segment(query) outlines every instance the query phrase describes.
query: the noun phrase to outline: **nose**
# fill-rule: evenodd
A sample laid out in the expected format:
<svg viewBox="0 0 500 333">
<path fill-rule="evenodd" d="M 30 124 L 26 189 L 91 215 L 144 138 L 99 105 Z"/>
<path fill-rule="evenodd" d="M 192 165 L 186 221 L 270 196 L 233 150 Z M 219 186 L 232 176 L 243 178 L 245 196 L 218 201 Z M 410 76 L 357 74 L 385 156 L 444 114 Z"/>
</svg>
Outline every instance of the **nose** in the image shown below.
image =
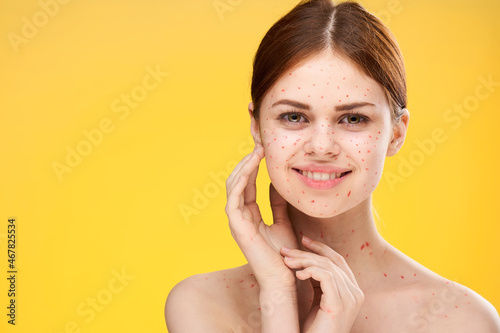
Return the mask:
<svg viewBox="0 0 500 333">
<path fill-rule="evenodd" d="M 334 132 L 327 122 L 322 122 L 310 130 L 311 131 L 305 140 L 304 149 L 307 154 L 319 156 L 337 156 L 340 152 L 340 146 L 337 141 Z"/>
</svg>

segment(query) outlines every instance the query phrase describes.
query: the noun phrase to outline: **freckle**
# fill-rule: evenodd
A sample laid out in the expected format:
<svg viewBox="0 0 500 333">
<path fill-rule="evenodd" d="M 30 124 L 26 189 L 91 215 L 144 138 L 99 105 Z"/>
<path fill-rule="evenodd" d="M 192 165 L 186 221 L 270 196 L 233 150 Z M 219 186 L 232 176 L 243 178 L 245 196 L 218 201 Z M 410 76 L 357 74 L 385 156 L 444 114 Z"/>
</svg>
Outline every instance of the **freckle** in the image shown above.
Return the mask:
<svg viewBox="0 0 500 333">
<path fill-rule="evenodd" d="M 369 89 L 366 90 L 369 91 Z"/>
<path fill-rule="evenodd" d="M 347 165 L 350 166 L 350 163 Z"/>
<path fill-rule="evenodd" d="M 292 75 L 292 73 L 288 74 L 291 75 Z"/>
<path fill-rule="evenodd" d="M 315 86 L 315 84 L 312 85 Z"/>
<path fill-rule="evenodd" d="M 366 96 L 366 94 L 363 95 Z"/>
<path fill-rule="evenodd" d="M 385 278 L 386 276 L 387 278 L 387 274 L 385 273 L 383 273 Z"/>
<path fill-rule="evenodd" d="M 321 96 L 322 100 L 324 97 L 325 96 Z"/>
<path fill-rule="evenodd" d="M 282 146 L 282 149 L 284 149 L 284 146 Z"/>
<path fill-rule="evenodd" d="M 255 284 L 253 284 L 252 283 L 251 288 L 253 288 Z"/>
<path fill-rule="evenodd" d="M 347 259 L 348 255 L 347 253 L 345 257 L 346 257 Z"/>
<path fill-rule="evenodd" d="M 361 153 L 361 151 L 358 151 L 358 153 Z"/>
<path fill-rule="evenodd" d="M 310 97 L 310 95 L 307 96 Z"/>
<path fill-rule="evenodd" d="M 303 192 L 302 190 L 302 194 L 305 194 L 304 190 Z"/>
<path fill-rule="evenodd" d="M 270 158 L 272 158 L 272 155 L 270 155 Z"/>
<path fill-rule="evenodd" d="M 327 85 L 329 85 L 329 82 L 327 82 Z"/>
<path fill-rule="evenodd" d="M 288 191 L 287 189 L 287 193 L 290 193 L 289 189 Z"/>
<path fill-rule="evenodd" d="M 346 95 L 346 97 L 349 97 L 349 95 Z"/>
<path fill-rule="evenodd" d="M 206 280 L 210 279 L 206 277 L 205 280 Z"/>
<path fill-rule="evenodd" d="M 287 182 L 289 182 L 289 179 L 287 179 Z"/>
<path fill-rule="evenodd" d="M 404 277 L 405 276 L 401 275 L 401 278 L 404 279 Z"/>
<path fill-rule="evenodd" d="M 432 293 L 432 295 L 435 295 L 435 293 Z"/>
<path fill-rule="evenodd" d="M 240 280 L 240 283 L 243 283 L 244 281 L 245 280 Z"/>
<path fill-rule="evenodd" d="M 280 91 L 284 92 L 286 90 L 283 89 Z"/>
<path fill-rule="evenodd" d="M 343 77 L 343 81 L 344 80 L 347 78 Z"/>
<path fill-rule="evenodd" d="M 352 229 L 352 233 L 353 232 L 356 230 Z"/>
<path fill-rule="evenodd" d="M 367 153 L 371 153 L 371 151 L 369 150 L 367 150 Z"/>
<path fill-rule="evenodd" d="M 337 193 L 336 196 L 339 196 L 339 193 Z"/>
<path fill-rule="evenodd" d="M 416 273 L 414 273 L 414 277 L 416 277 Z"/>
<path fill-rule="evenodd" d="M 377 133 L 380 134 L 380 131 Z"/>
<path fill-rule="evenodd" d="M 464 296 L 468 296 L 468 294 L 464 294 Z M 448 282 L 447 283 L 448 285 Z"/>
<path fill-rule="evenodd" d="M 351 191 L 349 191 L 349 194 L 348 192 L 347 197 L 349 197 L 351 193 Z"/>
<path fill-rule="evenodd" d="M 339 101 L 340 102 L 341 102 L 340 98 Z"/>
<path fill-rule="evenodd" d="M 373 255 L 373 252 L 370 252 L 369 255 Z"/>
<path fill-rule="evenodd" d="M 276 166 L 276 169 L 278 169 L 278 166 Z"/>
<path fill-rule="evenodd" d="M 369 168 L 365 168 L 365 170 L 369 170 Z"/>
<path fill-rule="evenodd" d="M 276 138 L 274 138 L 274 141 L 276 141 Z"/>
<path fill-rule="evenodd" d="M 338 89 L 340 89 L 338 85 L 337 88 Z"/>
<path fill-rule="evenodd" d="M 314 199 L 313 201 L 312 199 L 311 203 L 315 203 Z"/>
<path fill-rule="evenodd" d="M 362 159 L 363 162 L 366 160 Z"/>
<path fill-rule="evenodd" d="M 365 319 L 368 319 L 367 315 L 366 317 L 365 315 Z"/>
<path fill-rule="evenodd" d="M 378 172 L 375 172 L 375 174 L 378 174 Z"/>
<path fill-rule="evenodd" d="M 298 201 L 297 199 L 298 203 L 300 203 L 299 199 Z"/>
</svg>

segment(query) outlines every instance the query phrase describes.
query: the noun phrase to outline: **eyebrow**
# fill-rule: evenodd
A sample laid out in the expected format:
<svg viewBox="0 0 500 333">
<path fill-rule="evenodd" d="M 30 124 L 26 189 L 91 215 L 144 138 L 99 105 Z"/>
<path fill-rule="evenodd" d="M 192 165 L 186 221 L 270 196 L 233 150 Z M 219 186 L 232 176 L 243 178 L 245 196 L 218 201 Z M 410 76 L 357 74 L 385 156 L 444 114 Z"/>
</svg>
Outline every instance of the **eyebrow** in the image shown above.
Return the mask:
<svg viewBox="0 0 500 333">
<path fill-rule="evenodd" d="M 311 107 L 309 105 L 296 101 L 287 99 L 283 99 L 276 102 L 271 106 L 274 107 L 278 105 L 287 105 L 300 109 L 310 111 Z M 342 111 L 346 111 L 365 106 L 375 106 L 375 104 L 367 102 L 357 102 L 353 103 L 343 104 L 335 106 L 335 111 L 339 112 Z"/>
</svg>

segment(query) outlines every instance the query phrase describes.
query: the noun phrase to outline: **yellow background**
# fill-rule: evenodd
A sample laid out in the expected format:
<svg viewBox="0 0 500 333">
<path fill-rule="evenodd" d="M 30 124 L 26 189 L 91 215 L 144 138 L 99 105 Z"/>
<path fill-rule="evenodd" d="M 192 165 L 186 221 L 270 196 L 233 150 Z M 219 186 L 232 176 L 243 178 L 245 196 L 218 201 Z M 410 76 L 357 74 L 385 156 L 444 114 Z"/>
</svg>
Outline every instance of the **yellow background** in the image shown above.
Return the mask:
<svg viewBox="0 0 500 333">
<path fill-rule="evenodd" d="M 227 227 L 224 180 L 215 181 L 210 174 L 222 175 L 253 148 L 250 139 L 247 105 L 250 100 L 251 61 L 262 37 L 275 21 L 295 5 L 296 1 L 221 0 L 232 9 L 218 15 L 213 0 L 195 1 L 113 0 L 73 1 L 58 5 L 58 11 L 44 23 L 41 4 L 35 0 L 15 1 L 0 1 L 1 88 L 0 93 L 0 242 L 0 267 L 3 275 L 7 271 L 6 238 L 8 217 L 16 217 L 18 225 L 17 262 L 17 326 L 6 325 L 7 281 L 0 278 L 1 330 L 5 332 L 124 332 L 166 332 L 162 309 L 169 290 L 179 281 L 194 274 L 237 266 L 246 263 Z M 495 0 L 473 2 L 461 0 L 364 0 L 367 10 L 380 14 L 398 40 L 406 61 L 411 122 L 406 143 L 398 155 L 387 159 L 385 173 L 402 177 L 390 184 L 384 177 L 374 195 L 382 235 L 400 250 L 437 273 L 474 289 L 498 308 L 500 304 L 498 244 L 500 233 L 499 194 L 500 90 L 498 86 L 486 97 L 477 100 L 476 91 L 482 77 L 500 83 L 499 2 Z M 86 140 L 82 131 L 96 129 L 104 118 L 114 126 L 78 165 L 58 179 L 52 163 L 66 164 L 67 146 L 74 150 Z M 114 112 L 112 104 L 124 94 L 139 92 L 148 68 L 170 73 L 127 115 Z M 456 127 L 444 118 L 448 109 L 475 100 L 480 102 Z M 267 191 L 269 180 L 263 164 L 258 179 L 258 200 L 269 222 Z M 41 27 L 16 48 L 8 39 L 15 34 L 22 37 L 23 18 L 33 23 L 34 15 Z M 416 143 L 430 139 L 437 128 L 447 136 L 426 156 Z M 420 163 L 407 173 L 398 169 L 411 157 Z M 91 316 L 90 300 L 101 299 L 100 308 Z M 194 213 L 188 217 L 181 215 L 180 209 L 190 206 Z M 114 277 L 124 271 L 129 277 L 124 283 Z"/>
</svg>

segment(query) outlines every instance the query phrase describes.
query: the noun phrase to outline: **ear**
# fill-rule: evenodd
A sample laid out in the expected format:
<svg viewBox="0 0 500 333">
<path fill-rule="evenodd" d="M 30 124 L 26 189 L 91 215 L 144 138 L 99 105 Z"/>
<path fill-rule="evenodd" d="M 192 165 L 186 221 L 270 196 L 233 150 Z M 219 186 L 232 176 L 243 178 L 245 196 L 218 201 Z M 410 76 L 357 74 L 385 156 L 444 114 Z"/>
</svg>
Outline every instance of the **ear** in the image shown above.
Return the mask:
<svg viewBox="0 0 500 333">
<path fill-rule="evenodd" d="M 254 106 L 252 101 L 248 106 L 248 109 L 251 121 L 250 129 L 255 145 L 262 145 L 262 142 L 260 133 L 260 129 L 259 120 L 254 118 Z"/>
<path fill-rule="evenodd" d="M 406 108 L 403 109 L 403 113 L 398 122 L 393 125 L 393 132 L 392 137 L 389 143 L 386 156 L 393 156 L 399 151 L 403 144 L 405 139 L 408 127 L 410 117 L 409 112 Z"/>
</svg>

